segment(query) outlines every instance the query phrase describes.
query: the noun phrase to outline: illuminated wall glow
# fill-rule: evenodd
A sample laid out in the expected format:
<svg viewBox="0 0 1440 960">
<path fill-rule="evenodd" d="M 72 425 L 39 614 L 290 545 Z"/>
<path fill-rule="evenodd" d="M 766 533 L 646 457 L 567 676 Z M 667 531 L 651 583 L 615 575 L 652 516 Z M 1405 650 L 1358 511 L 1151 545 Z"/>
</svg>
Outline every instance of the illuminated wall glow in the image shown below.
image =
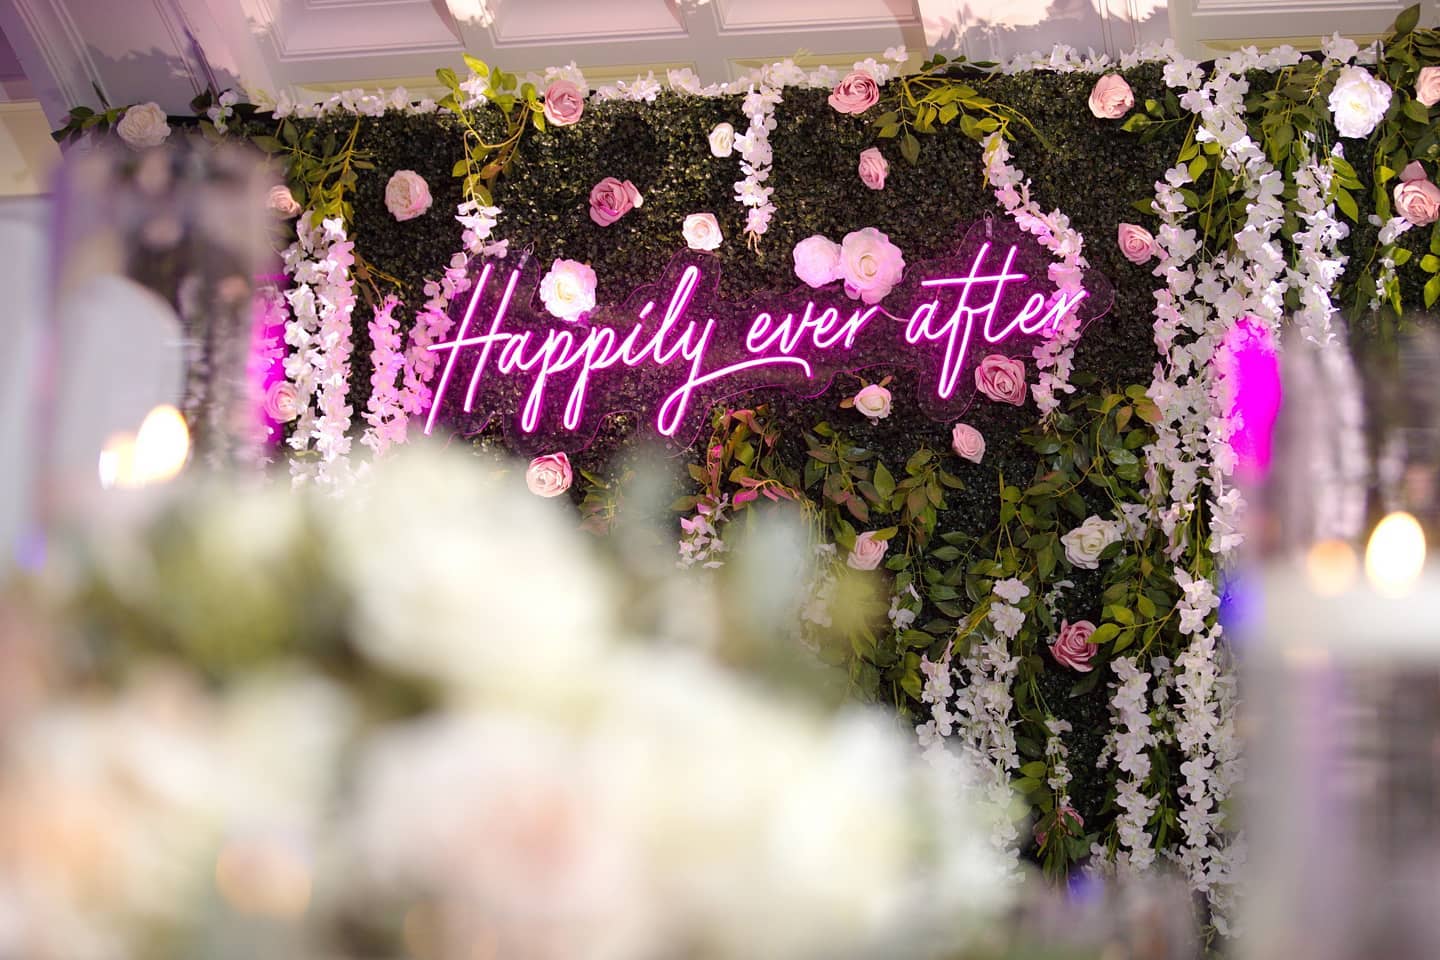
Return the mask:
<svg viewBox="0 0 1440 960">
<path fill-rule="evenodd" d="M 178 409 L 170 405 L 160 405 L 149 411 L 136 434 L 120 433 L 108 438 L 99 456 L 98 471 L 101 486 L 105 489 L 130 489 L 167 482 L 179 474 L 189 457 L 190 441 L 187 424 Z"/>
<path fill-rule="evenodd" d="M 539 264 L 521 263 L 499 284 L 497 263 L 481 263 L 468 297 L 453 303 L 454 339 L 428 347 L 446 356 L 424 432 L 445 421 L 462 433 L 478 432 L 493 416 L 503 416 L 510 443 L 521 452 L 580 448 L 590 441 L 606 413 L 629 410 L 642 416 L 661 438 L 687 444 L 700 427 L 706 409 L 727 397 L 756 388 L 783 387 L 810 397 L 821 393 L 836 374 L 882 364 L 919 366 L 929 386 L 920 399 L 923 410 L 939 421 L 957 418 L 974 395 L 973 378 L 965 375 L 975 357 L 992 352 L 1028 353 L 1062 318 L 1075 314 L 1085 324 L 1104 314 L 1114 296 L 1104 277 L 1087 272 L 1083 289 L 1061 294 L 1046 279 L 1050 257 L 1037 242 L 1007 224 L 971 229 L 952 257 L 916 265 L 886 299 L 888 310 L 846 298 L 837 283 L 818 291 L 805 287 L 755 304 L 721 301 L 714 256 L 686 251 L 676 256 L 659 283 L 638 288 L 619 308 L 601 308 L 576 323 L 560 323 L 534 303 Z M 466 386 L 461 400 L 452 387 L 457 375 Z"/>
<path fill-rule="evenodd" d="M 1260 321 L 1251 317 L 1242 317 L 1227 333 L 1216 352 L 1214 361 L 1221 404 L 1233 428 L 1231 443 L 1237 458 L 1237 468 L 1244 479 L 1259 479 L 1268 473 L 1271 457 L 1273 428 L 1282 402 L 1282 388 L 1276 339 L 1271 330 Z"/>
<path fill-rule="evenodd" d="M 1365 568 L 1368 579 L 1378 592 L 1388 597 L 1403 597 L 1410 593 L 1421 573 L 1426 556 L 1426 542 L 1423 530 L 1414 516 L 1404 512 L 1393 512 L 1383 518 L 1373 532 L 1366 547 Z"/>
</svg>

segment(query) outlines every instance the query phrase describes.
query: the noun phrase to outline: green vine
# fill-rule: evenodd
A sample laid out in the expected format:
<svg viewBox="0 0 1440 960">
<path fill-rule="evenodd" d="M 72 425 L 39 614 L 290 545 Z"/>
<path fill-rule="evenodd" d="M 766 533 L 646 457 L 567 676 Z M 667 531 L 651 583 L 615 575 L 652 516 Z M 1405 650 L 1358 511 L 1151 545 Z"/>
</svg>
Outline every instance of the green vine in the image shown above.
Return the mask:
<svg viewBox="0 0 1440 960">
<path fill-rule="evenodd" d="M 452 175 L 462 180 L 462 189 L 466 200 L 488 206 L 493 205 L 493 191 L 497 179 L 511 171 L 519 147 L 528 128 L 543 131 L 546 123 L 542 102 L 533 84 L 527 82 L 520 84 L 516 76 L 492 67 L 467 53 L 464 59 L 474 79 L 484 80 L 483 99 L 497 106 L 505 121 L 504 135 L 494 143 L 481 128 L 479 112 L 467 105 L 475 98 L 464 87 L 454 71 L 447 68 L 436 70 L 436 76 L 450 92 L 437 103 L 454 114 L 463 131 L 465 156 L 452 167 Z"/>
</svg>

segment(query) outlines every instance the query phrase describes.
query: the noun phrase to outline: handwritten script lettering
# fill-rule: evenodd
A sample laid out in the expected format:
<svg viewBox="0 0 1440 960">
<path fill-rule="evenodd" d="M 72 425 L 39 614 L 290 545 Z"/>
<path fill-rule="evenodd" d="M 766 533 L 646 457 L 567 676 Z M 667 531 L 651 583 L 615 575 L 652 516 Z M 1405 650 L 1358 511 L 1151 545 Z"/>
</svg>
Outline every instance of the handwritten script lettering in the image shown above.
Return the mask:
<svg viewBox="0 0 1440 960">
<path fill-rule="evenodd" d="M 577 449 L 589 442 L 606 414 L 625 411 L 642 416 L 661 437 L 684 445 L 693 438 L 710 406 L 727 397 L 765 387 L 784 387 L 810 397 L 822 393 L 836 374 L 878 365 L 918 367 L 927 386 L 920 399 L 926 412 L 940 421 L 958 417 L 974 393 L 973 376 L 966 376 L 980 357 L 993 352 L 1026 354 L 1063 319 L 1073 315 L 1083 325 L 1106 311 L 1113 295 L 1103 277 L 1087 272 L 1080 290 L 1060 291 L 1047 279 L 1048 255 L 1029 236 L 976 226 L 967 235 L 954 256 L 916 265 L 879 305 L 848 299 L 837 283 L 819 290 L 805 288 L 757 301 L 733 303 L 718 298 L 719 271 L 715 256 L 686 252 L 675 257 L 659 283 L 639 288 L 619 308 L 602 308 L 576 323 L 557 321 L 534 300 L 541 264 L 491 261 L 479 266 L 468 294 L 454 303 L 453 339 L 429 347 L 445 357 L 424 431 L 446 422 L 463 432 L 477 432 L 493 416 L 504 416 L 511 444 L 523 451 Z"/>
</svg>

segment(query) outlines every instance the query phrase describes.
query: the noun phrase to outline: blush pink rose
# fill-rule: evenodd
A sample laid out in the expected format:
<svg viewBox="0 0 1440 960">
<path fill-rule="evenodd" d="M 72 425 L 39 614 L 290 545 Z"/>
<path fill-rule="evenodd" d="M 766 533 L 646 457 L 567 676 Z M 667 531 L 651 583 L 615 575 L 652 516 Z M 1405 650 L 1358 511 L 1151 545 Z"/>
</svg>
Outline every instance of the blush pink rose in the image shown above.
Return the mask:
<svg viewBox="0 0 1440 960">
<path fill-rule="evenodd" d="M 883 419 L 889 416 L 892 406 L 892 394 L 886 387 L 876 384 L 871 384 L 862 388 L 852 399 L 852 404 L 857 411 L 872 421 Z"/>
<path fill-rule="evenodd" d="M 1132 89 L 1122 76 L 1115 74 L 1107 74 L 1099 79 L 1093 88 L 1088 100 L 1089 108 L 1094 116 L 1101 119 L 1117 119 L 1124 116 L 1134 107 L 1134 98 Z"/>
<path fill-rule="evenodd" d="M 1424 170 L 1419 161 L 1412 161 L 1401 173 L 1400 180 L 1393 192 L 1394 207 L 1400 216 L 1416 226 L 1425 226 L 1440 219 L 1440 187 L 1426 178 Z"/>
<path fill-rule="evenodd" d="M 837 111 L 846 114 L 861 114 L 879 102 L 879 87 L 873 76 L 869 72 L 857 69 L 846 76 L 836 85 L 828 99 L 829 104 Z"/>
<path fill-rule="evenodd" d="M 1023 361 L 998 354 L 990 354 L 983 358 L 976 369 L 975 378 L 977 389 L 989 399 L 1019 406 L 1024 404 L 1026 393 L 1026 369 Z"/>
<path fill-rule="evenodd" d="M 1440 101 L 1440 66 L 1428 66 L 1421 69 L 1417 75 L 1415 89 L 1415 99 L 1426 107 L 1431 107 Z"/>
<path fill-rule="evenodd" d="M 1089 672 L 1093 669 L 1090 661 L 1098 650 L 1098 646 L 1088 641 L 1096 628 L 1092 622 L 1082 620 L 1072 624 L 1067 621 L 1062 621 L 1058 636 L 1050 648 L 1051 653 L 1056 662 L 1082 673 Z"/>
<path fill-rule="evenodd" d="M 862 151 L 859 157 L 858 172 L 863 184 L 868 188 L 874 190 L 880 190 L 884 188 L 889 168 L 888 162 L 878 148 L 872 147 Z"/>
<path fill-rule="evenodd" d="M 298 215 L 301 211 L 301 207 L 287 186 L 281 185 L 273 186 L 267 196 L 267 208 L 279 216 L 286 218 Z"/>
<path fill-rule="evenodd" d="M 568 490 L 572 483 L 573 477 L 571 465 L 564 452 L 537 457 L 530 462 L 526 472 L 526 482 L 529 489 L 535 495 L 548 498 L 559 496 Z"/>
<path fill-rule="evenodd" d="M 1156 252 L 1155 240 L 1152 234 L 1142 226 L 1128 223 L 1121 223 L 1118 228 L 1118 243 L 1122 253 L 1126 259 L 1135 264 L 1142 264 L 1150 260 Z"/>
<path fill-rule="evenodd" d="M 584 108 L 584 95 L 576 84 L 568 80 L 558 79 L 549 85 L 544 94 L 543 112 L 547 120 L 555 126 L 567 126 L 580 121 Z"/>
<path fill-rule="evenodd" d="M 969 424 L 957 423 L 952 430 L 952 448 L 957 455 L 972 462 L 979 463 L 982 459 L 986 448 L 986 444 L 983 436 L 978 430 Z"/>
<path fill-rule="evenodd" d="M 839 275 L 844 282 L 844 290 L 851 299 L 859 299 L 868 305 L 879 303 L 902 278 L 905 264 L 901 250 L 889 240 L 888 236 L 872 227 L 848 233 L 841 243 L 839 263 Z"/>
<path fill-rule="evenodd" d="M 387 184 L 385 194 L 386 207 L 397 221 L 407 221 L 423 215 L 431 206 L 432 200 L 427 182 L 418 173 L 408 170 L 401 170 L 394 173 Z"/>
<path fill-rule="evenodd" d="M 600 226 L 610 226 L 632 209 L 642 206 L 643 198 L 631 181 L 621 181 L 612 177 L 605 177 L 593 187 L 589 198 L 591 219 Z"/>
<path fill-rule="evenodd" d="M 865 532 L 858 535 L 854 545 L 846 561 L 847 566 L 853 569 L 864 571 L 875 570 L 883 561 L 888 549 L 888 542 L 874 539 L 874 532 Z"/>
<path fill-rule="evenodd" d="M 268 387 L 263 402 L 263 410 L 266 417 L 277 423 L 286 423 L 295 419 L 299 413 L 298 390 L 294 384 L 286 380 L 277 380 Z"/>
<path fill-rule="evenodd" d="M 841 247 L 824 236 L 816 234 L 797 243 L 793 250 L 793 256 L 795 272 L 798 278 L 813 288 L 819 288 L 839 278 L 839 267 Z"/>
</svg>

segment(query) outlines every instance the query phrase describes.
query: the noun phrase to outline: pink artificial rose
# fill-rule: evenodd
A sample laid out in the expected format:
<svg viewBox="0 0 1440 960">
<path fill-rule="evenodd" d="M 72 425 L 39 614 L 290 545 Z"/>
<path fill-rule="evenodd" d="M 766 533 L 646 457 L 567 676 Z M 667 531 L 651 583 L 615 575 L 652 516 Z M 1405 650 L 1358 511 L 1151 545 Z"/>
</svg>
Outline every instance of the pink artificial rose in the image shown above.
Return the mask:
<svg viewBox="0 0 1440 960">
<path fill-rule="evenodd" d="M 590 217 L 599 226 L 610 226 L 632 209 L 642 206 L 643 198 L 631 181 L 621 181 L 612 177 L 606 177 L 594 186 L 590 194 Z"/>
<path fill-rule="evenodd" d="M 860 179 L 865 186 L 873 190 L 880 190 L 884 188 L 889 168 L 888 162 L 878 148 L 870 147 L 860 153 L 858 169 Z"/>
<path fill-rule="evenodd" d="M 797 243 L 793 250 L 794 269 L 797 277 L 811 287 L 819 288 L 839 278 L 840 245 L 817 233 Z"/>
<path fill-rule="evenodd" d="M 833 90 L 828 99 L 829 104 L 837 111 L 846 114 L 861 114 L 879 102 L 879 87 L 873 76 L 869 72 L 862 70 L 855 70 L 842 79 Z"/>
<path fill-rule="evenodd" d="M 852 403 L 855 409 L 869 419 L 873 421 L 886 418 L 891 413 L 892 399 L 892 394 L 886 387 L 876 384 L 864 386 L 852 399 Z"/>
<path fill-rule="evenodd" d="M 267 208 L 281 217 L 288 218 L 298 215 L 302 209 L 300 205 L 295 199 L 289 188 L 283 185 L 278 185 L 271 188 L 267 197 Z"/>
<path fill-rule="evenodd" d="M 969 424 L 957 423 L 952 430 L 952 448 L 957 455 L 972 462 L 979 463 L 982 459 L 986 448 L 986 444 L 983 436 L 978 430 Z"/>
<path fill-rule="evenodd" d="M 905 264 L 901 250 L 889 240 L 888 236 L 871 226 L 846 235 L 841 244 L 839 263 L 839 275 L 843 279 L 845 292 L 851 299 L 860 299 L 869 306 L 879 303 L 902 278 Z"/>
<path fill-rule="evenodd" d="M 543 112 L 547 120 L 555 126 L 567 126 L 580 121 L 584 108 L 584 95 L 576 84 L 568 80 L 558 79 L 549 85 L 544 94 Z"/>
<path fill-rule="evenodd" d="M 1131 88 L 1122 76 L 1115 74 L 1107 74 L 1097 81 L 1089 97 L 1089 108 L 1094 116 L 1101 119 L 1117 119 L 1124 116 L 1134 105 L 1134 97 Z"/>
<path fill-rule="evenodd" d="M 569 489 L 573 479 L 572 468 L 567 456 L 564 452 L 537 457 L 530 462 L 526 472 L 526 482 L 529 489 L 535 495 L 548 498 L 559 496 Z"/>
<path fill-rule="evenodd" d="M 1019 406 L 1024 404 L 1026 393 L 1026 369 L 1023 361 L 998 354 L 990 354 L 983 358 L 976 369 L 975 378 L 977 389 L 989 399 Z"/>
<path fill-rule="evenodd" d="M 1440 187 L 1426 178 L 1423 166 L 1417 161 L 1413 161 L 1401 172 L 1400 181 L 1394 189 L 1393 196 L 1396 212 L 1406 220 L 1417 226 L 1425 226 L 1440 219 Z"/>
<path fill-rule="evenodd" d="M 299 415 L 298 392 L 296 386 L 287 380 L 277 380 L 268 387 L 263 402 L 263 411 L 266 417 L 275 423 L 285 423 L 293 420 Z"/>
<path fill-rule="evenodd" d="M 1121 223 L 1118 228 L 1118 243 L 1122 253 L 1126 259 L 1135 264 L 1143 264 L 1152 258 L 1156 251 L 1155 239 L 1151 233 L 1142 226 L 1128 223 Z"/>
<path fill-rule="evenodd" d="M 854 546 L 847 558 L 846 564 L 850 568 L 863 571 L 875 570 L 882 562 L 888 549 L 888 542 L 874 539 L 874 532 L 865 532 L 857 535 Z"/>
<path fill-rule="evenodd" d="M 1426 107 L 1433 107 L 1440 99 L 1440 66 L 1428 66 L 1421 69 L 1417 75 L 1415 89 L 1415 99 Z"/>
<path fill-rule="evenodd" d="M 1099 648 L 1088 640 L 1096 628 L 1092 622 L 1082 620 L 1072 624 L 1067 621 L 1062 621 L 1058 636 L 1050 647 L 1051 653 L 1056 662 L 1082 673 L 1089 672 L 1093 669 L 1090 662 Z"/>
<path fill-rule="evenodd" d="M 386 207 L 397 221 L 407 221 L 423 215 L 431 206 L 432 200 L 427 182 L 418 173 L 408 170 L 401 170 L 394 173 L 387 184 L 385 194 Z"/>
</svg>

